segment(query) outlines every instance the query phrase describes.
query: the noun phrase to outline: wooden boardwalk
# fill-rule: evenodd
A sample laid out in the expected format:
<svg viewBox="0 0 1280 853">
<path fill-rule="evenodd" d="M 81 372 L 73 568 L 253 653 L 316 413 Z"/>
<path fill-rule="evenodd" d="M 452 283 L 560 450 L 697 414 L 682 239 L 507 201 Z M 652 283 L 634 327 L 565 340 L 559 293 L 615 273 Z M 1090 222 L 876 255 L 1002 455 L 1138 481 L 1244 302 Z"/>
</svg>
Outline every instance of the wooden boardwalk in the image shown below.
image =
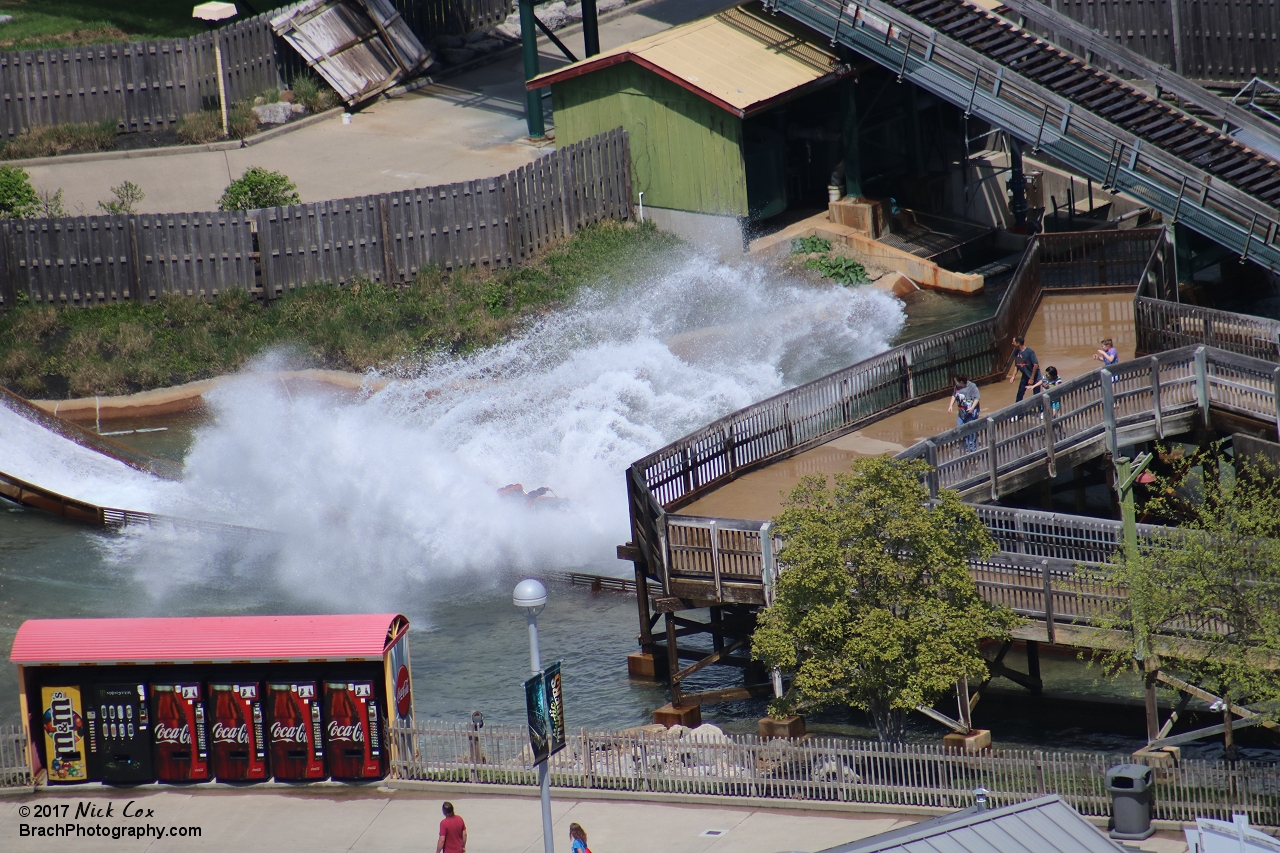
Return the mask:
<svg viewBox="0 0 1280 853">
<path fill-rule="evenodd" d="M 947 412 L 947 401 L 943 400 L 916 406 L 792 457 L 783 459 L 725 484 L 677 511 L 681 515 L 752 519 L 771 519 L 780 511 L 784 497 L 805 475 L 830 474 L 847 470 L 850 461 L 855 458 L 899 453 L 920 441 L 955 427 L 955 415 Z M 1113 338 L 1123 361 L 1134 357 L 1133 290 L 1118 292 L 1045 294 L 1025 336 L 1043 366 L 1056 366 L 1063 380 L 1069 380 L 1099 367 L 1092 357 L 1102 338 Z M 981 387 L 983 411 L 988 414 L 1015 402 L 1016 385 L 999 381 Z"/>
</svg>

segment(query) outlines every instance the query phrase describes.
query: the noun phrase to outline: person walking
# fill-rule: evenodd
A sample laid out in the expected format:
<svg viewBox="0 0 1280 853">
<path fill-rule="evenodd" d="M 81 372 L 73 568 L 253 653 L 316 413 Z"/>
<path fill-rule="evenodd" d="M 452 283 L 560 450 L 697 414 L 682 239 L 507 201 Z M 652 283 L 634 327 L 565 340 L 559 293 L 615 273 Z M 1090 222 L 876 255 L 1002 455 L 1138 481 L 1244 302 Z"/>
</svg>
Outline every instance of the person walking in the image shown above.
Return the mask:
<svg viewBox="0 0 1280 853">
<path fill-rule="evenodd" d="M 456 815 L 453 804 L 447 801 L 443 803 L 442 810 L 444 817 L 440 824 L 436 853 L 465 853 L 467 840 L 467 832 L 465 823 L 461 817 Z"/>
<path fill-rule="evenodd" d="M 976 420 L 980 417 L 980 393 L 977 385 L 965 374 L 961 373 L 956 375 L 953 380 L 953 394 L 948 406 L 949 413 L 955 409 L 957 413 L 957 427 L 962 426 Z M 966 437 L 966 448 L 971 452 L 976 449 L 976 437 L 971 435 Z"/>
<path fill-rule="evenodd" d="M 1029 386 L 1035 385 L 1040 379 L 1040 368 L 1036 354 L 1030 347 L 1026 346 L 1024 337 L 1020 335 L 1013 338 L 1015 350 L 1014 366 L 1016 372 L 1008 378 L 1010 383 L 1018 380 L 1018 387 L 1016 397 L 1017 403 L 1022 401 Z"/>
<path fill-rule="evenodd" d="M 587 834 L 581 825 L 575 822 L 570 824 L 569 831 L 571 842 L 571 853 L 590 853 L 587 843 Z"/>
</svg>

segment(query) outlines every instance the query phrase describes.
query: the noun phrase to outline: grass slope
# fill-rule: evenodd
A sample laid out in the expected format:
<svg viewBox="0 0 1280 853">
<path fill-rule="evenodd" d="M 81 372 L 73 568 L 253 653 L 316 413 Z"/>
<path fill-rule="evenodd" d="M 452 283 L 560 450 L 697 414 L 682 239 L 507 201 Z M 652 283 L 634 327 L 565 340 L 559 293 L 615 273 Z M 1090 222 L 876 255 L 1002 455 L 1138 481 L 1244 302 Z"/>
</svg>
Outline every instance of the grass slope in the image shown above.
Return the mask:
<svg viewBox="0 0 1280 853">
<path fill-rule="evenodd" d="M 291 345 L 312 365 L 354 370 L 389 364 L 404 356 L 444 349 L 461 353 L 499 341 L 532 313 L 562 304 L 582 287 L 602 280 L 625 281 L 643 277 L 678 245 L 678 240 L 651 227 L 607 223 L 583 229 L 535 263 L 494 273 L 422 271 L 411 285 L 397 289 L 366 282 L 340 288 L 321 285 L 301 290 L 264 306 L 243 291 L 225 293 L 212 303 L 171 295 L 152 305 L 119 304 L 87 308 L 57 308 L 23 304 L 0 316 L 0 383 L 28 397 L 60 398 L 117 394 L 168 386 L 234 371 L 259 352 L 272 346 Z"/>
<path fill-rule="evenodd" d="M 190 36 L 206 31 L 206 24 L 191 17 L 195 0 L 0 0 L 0 14 L 14 15 L 14 21 L 0 25 L 0 51 L 28 50 L 100 43 L 109 43 Z M 252 8 L 266 12 L 279 2 L 255 3 Z M 241 18 L 255 14 L 242 1 L 238 5 Z"/>
</svg>

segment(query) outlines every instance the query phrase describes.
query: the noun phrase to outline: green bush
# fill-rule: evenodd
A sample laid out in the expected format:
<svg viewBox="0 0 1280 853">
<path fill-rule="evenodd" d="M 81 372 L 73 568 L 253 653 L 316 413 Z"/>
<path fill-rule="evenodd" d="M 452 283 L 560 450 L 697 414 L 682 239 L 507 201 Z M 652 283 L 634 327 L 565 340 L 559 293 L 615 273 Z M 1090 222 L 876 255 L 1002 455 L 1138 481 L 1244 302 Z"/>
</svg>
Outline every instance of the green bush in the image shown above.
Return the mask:
<svg viewBox="0 0 1280 853">
<path fill-rule="evenodd" d="M 234 180 L 226 189 L 218 204 L 219 209 L 224 211 L 256 209 L 290 205 L 300 203 L 300 197 L 296 191 L 296 185 L 284 174 L 254 166 L 247 169 L 241 178 Z"/>
<path fill-rule="evenodd" d="M 311 114 L 322 112 L 338 104 L 338 96 L 329 86 L 310 74 L 301 74 L 292 81 L 291 88 L 295 96 L 295 102 L 303 104 Z"/>
<path fill-rule="evenodd" d="M 866 271 L 862 264 L 850 257 L 837 255 L 837 256 L 824 255 L 820 257 L 812 258 L 805 262 L 805 266 L 833 279 L 844 286 L 868 281 Z"/>
<path fill-rule="evenodd" d="M 99 201 L 98 206 L 105 214 L 136 214 L 136 205 L 145 198 L 145 194 L 139 186 L 127 180 L 120 185 L 110 189 L 115 198 L 110 201 Z"/>
<path fill-rule="evenodd" d="M 222 137 L 221 121 L 220 112 L 216 110 L 205 110 L 185 115 L 179 122 L 175 132 L 185 144 L 202 144 L 211 142 Z"/>
<path fill-rule="evenodd" d="M 258 125 L 257 118 L 250 105 L 239 104 L 232 107 L 228 114 L 228 136 L 237 139 L 244 139 L 256 132 Z"/>
<path fill-rule="evenodd" d="M 804 238 L 796 238 L 792 240 L 792 246 L 791 250 L 793 254 L 804 254 L 825 253 L 831 250 L 831 241 L 816 235 L 812 235 Z"/>
<path fill-rule="evenodd" d="M 0 159 L 8 160 L 50 156 L 61 154 L 113 150 L 117 134 L 117 122 L 113 119 L 108 119 L 94 124 L 68 124 L 33 127 L 24 131 L 0 148 Z"/>
<path fill-rule="evenodd" d="M 40 210 L 40 199 L 31 185 L 28 173 L 24 169 L 7 166 L 0 166 L 0 218 L 21 219 L 32 218 L 38 215 Z"/>
</svg>

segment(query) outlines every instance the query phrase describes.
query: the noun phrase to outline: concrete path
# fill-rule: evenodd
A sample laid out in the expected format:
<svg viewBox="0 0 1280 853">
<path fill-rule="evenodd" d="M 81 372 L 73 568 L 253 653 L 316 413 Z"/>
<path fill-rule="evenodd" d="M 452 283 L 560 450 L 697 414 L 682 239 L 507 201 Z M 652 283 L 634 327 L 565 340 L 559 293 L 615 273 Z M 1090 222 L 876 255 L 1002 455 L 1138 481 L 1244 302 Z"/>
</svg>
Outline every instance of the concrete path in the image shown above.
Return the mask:
<svg viewBox="0 0 1280 853">
<path fill-rule="evenodd" d="M 326 788 L 234 790 L 140 788 L 131 792 L 94 787 L 50 790 L 36 796 L 0 800 L 0 849 L 22 853 L 29 851 L 156 851 L 220 850 L 254 853 L 360 851 L 431 853 L 435 846 L 443 799 L 450 799 L 468 826 L 468 853 L 541 853 L 540 807 L 536 797 L 429 793 L 414 791 L 334 786 Z M 569 853 L 568 825 L 575 821 L 587 829 L 591 850 L 600 853 L 780 853 L 784 851 L 817 851 L 912 823 L 919 818 L 886 814 L 659 803 L 647 801 L 573 800 L 555 791 L 552 802 L 556 853 Z M 76 837 L 76 828 L 155 827 L 146 838 Z M 1174 833 L 1161 833 L 1140 846 L 1151 853 L 1180 853 L 1187 848 Z M 22 836 L 23 827 L 71 826 L 71 837 Z M 198 828 L 198 836 L 156 838 L 156 828 L 170 834 L 172 829 Z M 34 816 L 37 809 L 56 807 L 58 817 Z M 109 807 L 112 816 L 76 816 L 78 810 L 104 815 Z"/>
<path fill-rule="evenodd" d="M 303 201 L 317 201 L 488 177 L 514 169 L 548 151 L 519 140 L 525 135 L 523 69 L 519 56 L 506 58 L 392 100 L 382 100 L 356 113 L 350 126 L 335 117 L 247 148 L 225 151 L 195 151 L 163 156 L 73 163 L 50 158 L 48 165 L 27 167 L 37 191 L 63 190 L 66 209 L 73 215 L 97 213 L 97 201 L 111 198 L 110 189 L 129 179 L 147 193 L 139 212 L 212 211 L 229 181 L 254 165 L 284 172 L 297 183 Z M 726 5 L 725 0 L 660 0 L 600 25 L 601 49 L 608 49 L 705 15 Z M 560 66 L 567 60 L 544 39 L 541 59 L 543 71 Z M 582 36 L 578 33 L 560 37 L 577 56 L 582 56 Z"/>
</svg>

